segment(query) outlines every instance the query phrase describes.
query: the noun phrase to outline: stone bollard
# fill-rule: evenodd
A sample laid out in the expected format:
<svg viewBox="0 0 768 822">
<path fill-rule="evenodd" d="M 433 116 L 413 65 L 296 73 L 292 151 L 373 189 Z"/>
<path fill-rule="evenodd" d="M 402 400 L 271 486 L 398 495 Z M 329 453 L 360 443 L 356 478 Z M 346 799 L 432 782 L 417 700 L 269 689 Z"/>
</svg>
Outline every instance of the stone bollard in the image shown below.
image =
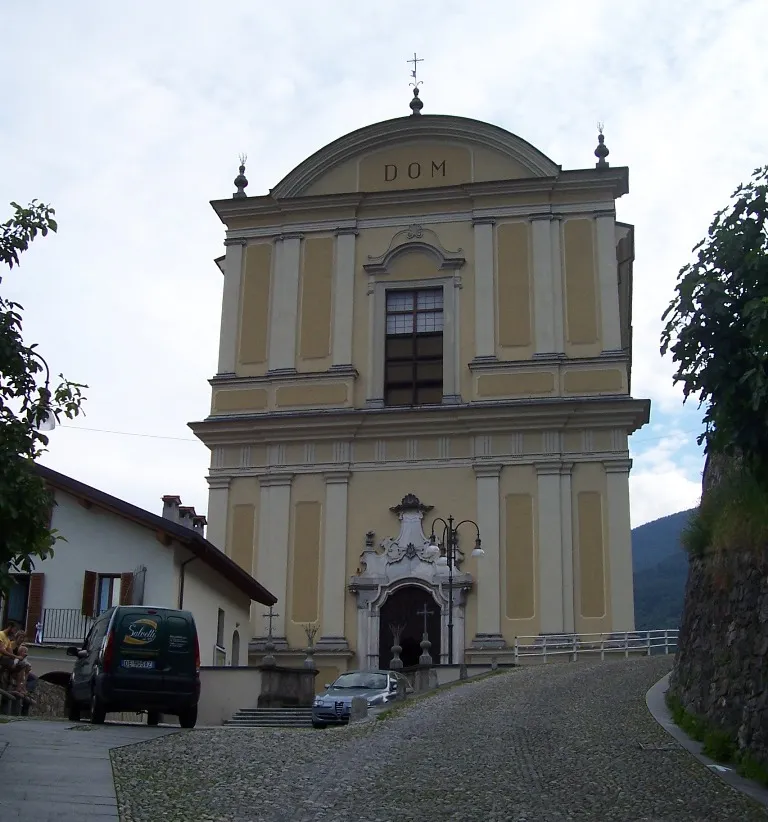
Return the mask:
<svg viewBox="0 0 768 822">
<path fill-rule="evenodd" d="M 496 671 L 498 668 L 498 660 L 495 656 L 491 658 L 491 667 L 492 671 Z"/>
<path fill-rule="evenodd" d="M 352 722 L 363 720 L 367 718 L 368 708 L 367 698 L 361 696 L 357 696 L 352 698 L 350 709 L 349 721 Z"/>
<path fill-rule="evenodd" d="M 459 667 L 459 680 L 466 680 L 468 675 L 467 669 L 467 665 L 463 662 Z"/>
</svg>

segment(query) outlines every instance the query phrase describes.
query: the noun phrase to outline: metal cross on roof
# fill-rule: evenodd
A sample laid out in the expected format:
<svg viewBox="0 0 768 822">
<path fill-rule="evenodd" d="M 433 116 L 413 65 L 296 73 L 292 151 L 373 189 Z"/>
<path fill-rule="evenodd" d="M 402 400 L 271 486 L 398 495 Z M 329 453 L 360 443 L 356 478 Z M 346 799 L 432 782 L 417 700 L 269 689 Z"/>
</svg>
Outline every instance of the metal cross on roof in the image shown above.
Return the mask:
<svg viewBox="0 0 768 822">
<path fill-rule="evenodd" d="M 411 75 L 413 79 L 409 85 L 416 87 L 422 83 L 417 80 L 417 62 L 422 62 L 425 60 L 422 58 L 417 58 L 416 52 L 414 52 L 414 56 L 406 62 L 413 63 L 413 68 L 411 72 Z"/>
<path fill-rule="evenodd" d="M 422 610 L 416 612 L 418 616 L 422 616 L 424 628 L 423 629 L 424 634 L 427 634 L 427 620 L 428 616 L 432 615 L 433 611 L 427 609 L 426 602 Z"/>
<path fill-rule="evenodd" d="M 274 606 L 270 606 L 269 612 L 262 616 L 269 621 L 268 633 L 268 637 L 271 639 L 273 636 L 273 620 L 279 616 L 279 614 L 274 612 L 273 607 Z"/>
</svg>

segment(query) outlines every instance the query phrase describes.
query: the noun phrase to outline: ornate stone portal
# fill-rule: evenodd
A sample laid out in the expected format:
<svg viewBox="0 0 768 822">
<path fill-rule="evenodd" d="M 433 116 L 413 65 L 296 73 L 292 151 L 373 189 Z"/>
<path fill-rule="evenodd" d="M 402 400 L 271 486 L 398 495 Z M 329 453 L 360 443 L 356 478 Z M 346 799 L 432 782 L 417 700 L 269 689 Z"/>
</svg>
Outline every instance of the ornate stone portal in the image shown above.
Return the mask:
<svg viewBox="0 0 768 822">
<path fill-rule="evenodd" d="M 376 546 L 374 532 L 367 533 L 365 550 L 361 554 L 358 574 L 350 578 L 349 589 L 357 598 L 357 664 L 362 669 L 379 668 L 381 627 L 380 620 L 381 608 L 390 596 L 405 587 L 412 586 L 422 589 L 432 596 L 440 611 L 440 649 L 432 648 L 434 663 L 446 663 L 448 650 L 448 594 L 449 566 L 439 563 L 440 555 L 432 552 L 423 529 L 423 518 L 433 507 L 422 504 L 414 494 L 406 494 L 399 505 L 389 508 L 400 520 L 400 532 L 396 539 L 386 538 Z M 457 547 L 453 579 L 454 662 L 462 663 L 465 644 L 465 610 L 467 595 L 474 583 L 471 574 L 460 571 L 464 556 Z"/>
</svg>

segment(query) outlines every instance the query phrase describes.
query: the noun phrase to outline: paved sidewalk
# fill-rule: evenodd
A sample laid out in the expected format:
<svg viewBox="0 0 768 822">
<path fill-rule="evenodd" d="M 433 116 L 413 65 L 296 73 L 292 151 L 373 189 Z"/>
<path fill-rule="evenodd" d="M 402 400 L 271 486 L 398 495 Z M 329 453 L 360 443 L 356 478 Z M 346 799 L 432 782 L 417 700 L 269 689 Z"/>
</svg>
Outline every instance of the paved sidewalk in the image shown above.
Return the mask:
<svg viewBox="0 0 768 822">
<path fill-rule="evenodd" d="M 665 702 L 665 695 L 669 687 L 669 673 L 664 678 L 655 684 L 648 692 L 646 696 L 646 703 L 650 712 L 659 724 L 684 748 L 731 786 L 756 800 L 768 808 L 768 788 L 764 788 L 758 783 L 740 776 L 733 766 L 726 766 L 716 762 L 703 753 L 704 745 L 690 737 L 673 722 L 672 716 Z"/>
<path fill-rule="evenodd" d="M 0 821 L 7 822 L 112 822 L 119 819 L 117 808 L 109 749 L 151 739 L 174 732 L 174 728 L 150 728 L 146 726 L 107 723 L 102 726 L 55 721 L 29 720 L 0 724 Z"/>
</svg>

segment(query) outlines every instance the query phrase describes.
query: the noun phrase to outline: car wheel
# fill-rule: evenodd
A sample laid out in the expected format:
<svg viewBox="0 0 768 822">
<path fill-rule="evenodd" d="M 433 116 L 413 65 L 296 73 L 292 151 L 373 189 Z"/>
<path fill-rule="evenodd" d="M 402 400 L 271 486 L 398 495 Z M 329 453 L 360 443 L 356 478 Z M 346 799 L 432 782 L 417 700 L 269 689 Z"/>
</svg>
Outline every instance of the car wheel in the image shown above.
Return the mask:
<svg viewBox="0 0 768 822">
<path fill-rule="evenodd" d="M 197 705 L 192 708 L 186 709 L 179 714 L 179 723 L 182 728 L 191 729 L 195 727 L 197 720 Z"/>
<path fill-rule="evenodd" d="M 79 722 L 81 718 L 81 708 L 73 699 L 71 692 L 67 692 L 66 699 L 66 708 L 68 720 L 72 722 Z"/>
<path fill-rule="evenodd" d="M 91 724 L 102 724 L 105 722 L 106 714 L 106 708 L 101 700 L 94 693 L 91 698 L 90 709 L 90 720 Z"/>
<path fill-rule="evenodd" d="M 148 711 L 147 716 L 147 726 L 157 726 L 160 721 L 160 713 L 157 711 Z"/>
</svg>

